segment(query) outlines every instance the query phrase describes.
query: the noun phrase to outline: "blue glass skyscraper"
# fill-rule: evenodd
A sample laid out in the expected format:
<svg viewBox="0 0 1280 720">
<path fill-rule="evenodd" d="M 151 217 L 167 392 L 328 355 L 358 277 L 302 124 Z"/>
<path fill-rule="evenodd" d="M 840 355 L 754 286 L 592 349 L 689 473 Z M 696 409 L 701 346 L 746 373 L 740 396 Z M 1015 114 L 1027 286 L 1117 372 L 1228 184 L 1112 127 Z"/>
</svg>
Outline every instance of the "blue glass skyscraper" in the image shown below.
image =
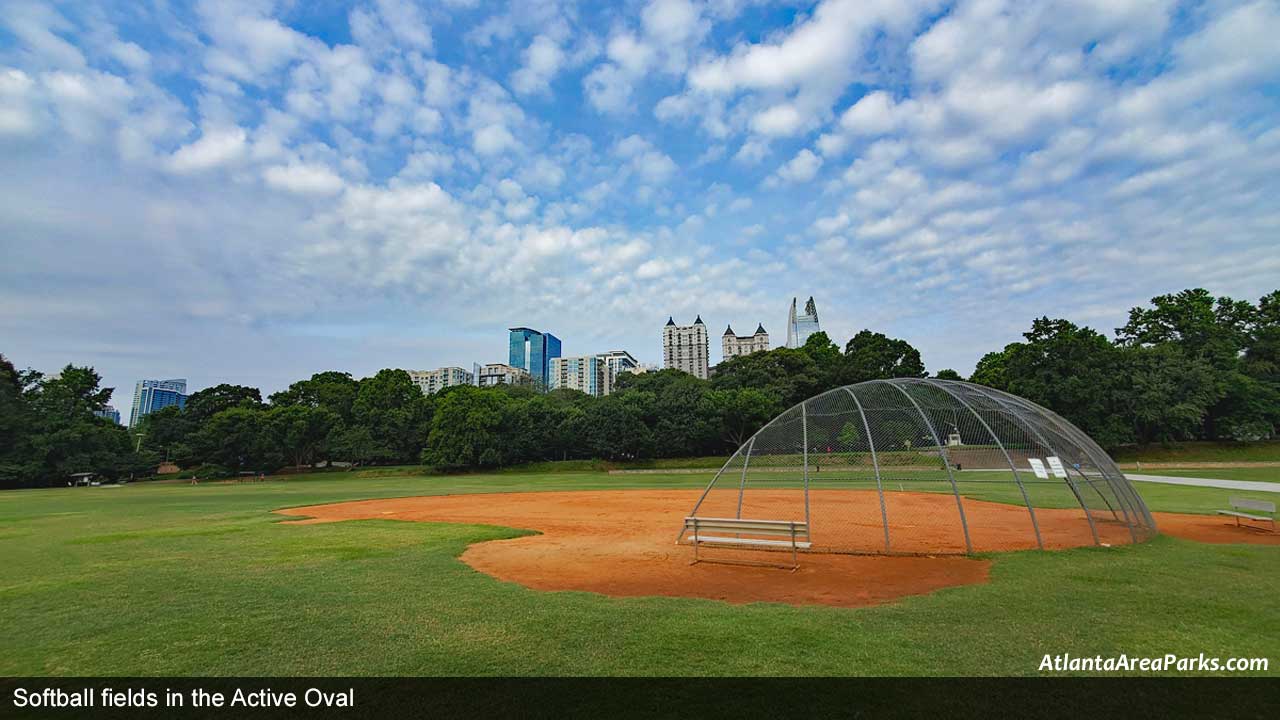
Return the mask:
<svg viewBox="0 0 1280 720">
<path fill-rule="evenodd" d="M 136 384 L 129 427 L 134 428 L 142 417 L 161 408 L 175 405 L 184 409 L 186 400 L 186 379 L 174 379 L 172 380 L 141 380 Z"/>
<path fill-rule="evenodd" d="M 550 359 L 561 357 L 561 341 L 554 335 L 523 327 L 509 328 L 509 365 L 523 369 L 529 372 L 534 381 L 542 388 L 547 388 L 550 374 Z"/>
</svg>

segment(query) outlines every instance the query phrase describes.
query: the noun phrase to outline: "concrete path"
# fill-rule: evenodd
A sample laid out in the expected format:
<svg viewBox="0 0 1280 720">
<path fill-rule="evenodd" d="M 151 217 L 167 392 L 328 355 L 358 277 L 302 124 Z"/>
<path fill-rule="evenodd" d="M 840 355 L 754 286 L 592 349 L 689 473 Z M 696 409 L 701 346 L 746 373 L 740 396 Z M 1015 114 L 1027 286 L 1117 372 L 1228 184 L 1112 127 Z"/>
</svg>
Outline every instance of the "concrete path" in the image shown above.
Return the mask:
<svg viewBox="0 0 1280 720">
<path fill-rule="evenodd" d="M 1217 479 L 1136 474 L 1125 472 L 1126 477 L 1134 481 L 1205 487 L 1235 490 L 1244 490 L 1280 493 L 1280 482 L 1246 481 Z"/>
</svg>

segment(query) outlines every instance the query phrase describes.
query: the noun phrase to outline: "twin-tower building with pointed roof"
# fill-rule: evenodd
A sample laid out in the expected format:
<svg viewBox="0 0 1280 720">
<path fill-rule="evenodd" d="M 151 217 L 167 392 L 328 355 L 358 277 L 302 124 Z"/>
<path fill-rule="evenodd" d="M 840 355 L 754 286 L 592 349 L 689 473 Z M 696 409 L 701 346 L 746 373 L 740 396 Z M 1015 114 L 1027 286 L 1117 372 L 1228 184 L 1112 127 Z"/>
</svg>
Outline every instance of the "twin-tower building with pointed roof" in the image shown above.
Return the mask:
<svg viewBox="0 0 1280 720">
<path fill-rule="evenodd" d="M 664 368 L 678 369 L 704 379 L 710 375 L 707 329 L 699 314 L 692 325 L 677 325 L 673 318 L 669 318 L 663 332 Z M 809 336 L 820 331 L 815 300 L 811 296 L 805 304 L 802 312 L 798 311 L 798 299 L 793 298 L 788 316 L 786 347 L 794 348 L 802 347 Z M 753 335 L 738 336 L 729 325 L 722 336 L 722 356 L 724 360 L 757 352 L 770 350 L 770 337 L 761 322 Z"/>
<path fill-rule="evenodd" d="M 770 341 L 769 336 L 762 324 L 759 324 L 754 334 L 746 336 L 739 336 L 734 333 L 731 326 L 727 327 L 722 337 L 722 359 L 726 360 L 730 358 L 753 353 L 759 351 L 766 351 L 770 349 Z"/>
<path fill-rule="evenodd" d="M 663 331 L 664 368 L 678 369 L 703 379 L 709 377 L 709 341 L 707 329 L 699 314 L 691 325 L 678 325 L 670 317 Z M 728 326 L 722 336 L 722 360 L 770 349 L 770 340 L 767 332 L 760 323 L 753 335 L 739 336 Z"/>
</svg>

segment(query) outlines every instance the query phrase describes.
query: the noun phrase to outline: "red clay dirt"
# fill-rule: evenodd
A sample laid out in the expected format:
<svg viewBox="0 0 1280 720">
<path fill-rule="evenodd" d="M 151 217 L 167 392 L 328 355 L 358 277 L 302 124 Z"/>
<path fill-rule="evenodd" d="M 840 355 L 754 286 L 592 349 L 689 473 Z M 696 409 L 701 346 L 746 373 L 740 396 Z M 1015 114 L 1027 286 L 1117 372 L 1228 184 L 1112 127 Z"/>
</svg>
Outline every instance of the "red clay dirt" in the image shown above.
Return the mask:
<svg viewBox="0 0 1280 720">
<path fill-rule="evenodd" d="M 899 556 L 802 553 L 799 571 L 718 562 L 691 564 L 692 548 L 674 544 L 683 519 L 701 492 L 694 490 L 623 490 L 445 495 L 360 501 L 279 510 L 281 514 L 306 518 L 292 522 L 306 524 L 368 519 L 495 525 L 536 530 L 542 534 L 471 545 L 460 558 L 473 568 L 500 579 L 543 591 L 576 590 L 615 596 L 665 596 L 710 598 L 736 603 L 763 601 L 797 605 L 866 606 L 949 587 L 986 582 L 991 561 L 961 556 Z M 938 552 L 963 551 L 962 534 L 943 523 L 911 524 L 910 519 L 957 515 L 954 497 L 929 493 L 894 493 L 891 516 L 906 520 L 892 523 L 894 549 L 907 551 L 933 546 Z M 835 517 L 844 505 L 853 519 L 840 523 L 824 523 L 826 543 L 875 549 L 883 542 L 876 492 L 822 489 L 811 493 L 812 504 Z M 1025 507 L 965 499 L 964 506 L 976 552 L 1035 548 Z M 1239 529 L 1212 516 L 1158 514 L 1160 529 L 1178 536 L 1214 542 L 1280 542 L 1280 536 Z M 1093 544 L 1081 511 L 1037 509 L 1037 519 L 1047 547 L 1061 548 Z M 744 561 L 790 561 L 779 554 L 704 548 L 703 557 Z M 1097 527 L 1104 542 L 1119 544 L 1131 542 L 1124 525 L 1099 522 Z M 861 521 L 867 507 L 875 508 L 874 520 Z M 758 491 L 755 500 L 768 504 L 767 492 Z"/>
</svg>

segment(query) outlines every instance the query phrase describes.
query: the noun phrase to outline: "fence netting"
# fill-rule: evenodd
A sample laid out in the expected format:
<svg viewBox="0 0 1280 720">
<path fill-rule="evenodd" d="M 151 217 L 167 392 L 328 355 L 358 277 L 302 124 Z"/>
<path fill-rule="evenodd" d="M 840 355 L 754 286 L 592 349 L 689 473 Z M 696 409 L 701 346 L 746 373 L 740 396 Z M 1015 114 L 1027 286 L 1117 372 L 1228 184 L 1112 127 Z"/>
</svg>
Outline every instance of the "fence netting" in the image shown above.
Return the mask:
<svg viewBox="0 0 1280 720">
<path fill-rule="evenodd" d="M 824 392 L 783 412 L 743 444 L 717 473 L 689 515 L 697 517 L 803 521 L 808 523 L 811 550 L 844 553 L 945 554 L 1134 543 L 1155 535 L 1155 522 L 1134 488 L 1104 451 L 1083 432 L 1051 411 L 1014 395 L 966 382 L 913 378 L 869 381 Z"/>
</svg>

